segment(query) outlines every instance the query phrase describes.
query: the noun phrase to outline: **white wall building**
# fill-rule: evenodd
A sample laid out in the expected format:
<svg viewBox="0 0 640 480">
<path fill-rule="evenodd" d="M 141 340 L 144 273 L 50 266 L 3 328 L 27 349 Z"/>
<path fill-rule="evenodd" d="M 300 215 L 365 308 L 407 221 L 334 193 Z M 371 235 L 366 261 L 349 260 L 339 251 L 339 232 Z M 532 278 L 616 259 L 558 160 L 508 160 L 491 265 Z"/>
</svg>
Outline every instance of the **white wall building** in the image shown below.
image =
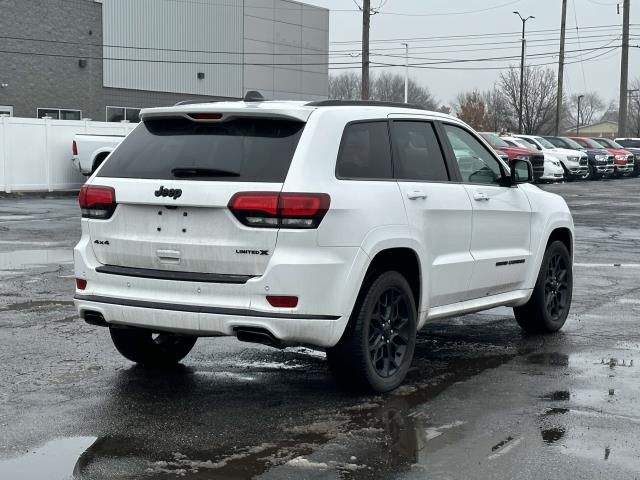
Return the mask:
<svg viewBox="0 0 640 480">
<path fill-rule="evenodd" d="M 178 93 L 219 97 L 242 97 L 247 90 L 258 90 L 269 99 L 324 99 L 328 93 L 329 10 L 287 0 L 103 0 L 103 84 L 108 88 Z"/>
</svg>

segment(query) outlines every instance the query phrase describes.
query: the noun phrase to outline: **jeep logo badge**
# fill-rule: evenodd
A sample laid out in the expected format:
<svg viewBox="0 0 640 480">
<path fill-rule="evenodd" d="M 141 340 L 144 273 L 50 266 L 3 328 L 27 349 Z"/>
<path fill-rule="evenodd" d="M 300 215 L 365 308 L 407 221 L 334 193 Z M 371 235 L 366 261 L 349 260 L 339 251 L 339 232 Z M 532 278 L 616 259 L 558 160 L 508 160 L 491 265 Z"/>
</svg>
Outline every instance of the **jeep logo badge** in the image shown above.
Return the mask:
<svg viewBox="0 0 640 480">
<path fill-rule="evenodd" d="M 154 192 L 155 196 L 158 197 L 169 197 L 174 199 L 174 200 L 182 196 L 182 190 L 180 189 L 168 189 L 163 186 L 162 185 L 159 189 Z"/>
</svg>

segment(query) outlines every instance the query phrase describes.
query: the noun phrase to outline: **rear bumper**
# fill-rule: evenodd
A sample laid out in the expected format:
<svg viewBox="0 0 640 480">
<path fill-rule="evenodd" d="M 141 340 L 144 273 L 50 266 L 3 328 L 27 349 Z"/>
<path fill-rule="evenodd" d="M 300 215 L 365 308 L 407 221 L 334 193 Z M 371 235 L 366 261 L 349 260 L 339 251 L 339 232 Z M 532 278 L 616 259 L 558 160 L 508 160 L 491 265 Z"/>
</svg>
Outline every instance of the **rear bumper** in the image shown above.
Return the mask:
<svg viewBox="0 0 640 480">
<path fill-rule="evenodd" d="M 284 344 L 305 344 L 323 347 L 333 346 L 339 341 L 346 326 L 369 258 L 362 249 L 355 247 L 304 248 L 278 245 L 274 251 L 266 271 L 260 276 L 252 277 L 241 283 L 183 279 L 149 278 L 105 271 L 96 259 L 86 233 L 74 250 L 75 276 L 88 281 L 85 290 L 76 290 L 75 304 L 80 316 L 84 319 L 86 312 L 97 312 L 103 316 L 106 324 L 123 325 L 202 336 L 235 335 L 234 328 L 263 328 Z M 295 295 L 300 299 L 296 308 L 274 308 L 267 302 L 266 295 Z"/>
<path fill-rule="evenodd" d="M 335 346 L 343 332 L 346 321 L 337 316 L 268 313 L 243 309 L 225 308 L 143 301 L 120 298 L 76 294 L 74 302 L 81 317 L 84 318 L 87 312 L 96 312 L 102 315 L 108 325 L 120 325 L 201 336 L 234 336 L 237 329 L 255 328 L 266 330 L 283 344 L 305 344 L 326 347 Z"/>
</svg>

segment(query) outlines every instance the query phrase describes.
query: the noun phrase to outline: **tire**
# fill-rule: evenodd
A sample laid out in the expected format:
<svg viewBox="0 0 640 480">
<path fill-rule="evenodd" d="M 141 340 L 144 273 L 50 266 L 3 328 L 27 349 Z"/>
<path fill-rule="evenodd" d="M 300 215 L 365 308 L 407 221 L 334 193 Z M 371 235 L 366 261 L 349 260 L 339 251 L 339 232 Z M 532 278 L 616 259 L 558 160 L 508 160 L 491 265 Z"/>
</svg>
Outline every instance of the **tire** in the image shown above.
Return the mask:
<svg viewBox="0 0 640 480">
<path fill-rule="evenodd" d="M 181 361 L 192 349 L 198 337 L 177 335 L 166 333 L 162 333 L 155 335 L 151 330 L 135 329 L 110 328 L 111 339 L 119 353 L 132 362 L 151 367 L 166 367 L 174 365 Z"/>
<path fill-rule="evenodd" d="M 573 182 L 579 179 L 580 178 L 576 175 L 572 174 L 568 168 L 564 166 L 564 163 L 562 166 L 564 173 L 564 181 L 569 182 Z"/>
<path fill-rule="evenodd" d="M 410 367 L 414 355 L 417 321 L 417 309 L 411 288 L 403 275 L 395 271 L 385 271 L 365 283 L 353 312 L 347 329 L 336 346 L 327 350 L 327 357 L 330 369 L 340 385 L 352 389 L 381 393 L 390 391 L 396 388 L 403 382 Z"/>
<path fill-rule="evenodd" d="M 552 333 L 561 329 L 566 321 L 571 305 L 573 282 L 572 259 L 565 245 L 559 241 L 554 241 L 546 250 L 532 295 L 529 301 L 523 306 L 514 308 L 514 312 L 518 325 L 528 333 Z"/>
<path fill-rule="evenodd" d="M 599 179 L 599 176 L 595 167 L 591 164 L 588 165 L 589 171 L 587 178 L 586 176 L 585 179 L 590 180 L 594 180 Z"/>
</svg>

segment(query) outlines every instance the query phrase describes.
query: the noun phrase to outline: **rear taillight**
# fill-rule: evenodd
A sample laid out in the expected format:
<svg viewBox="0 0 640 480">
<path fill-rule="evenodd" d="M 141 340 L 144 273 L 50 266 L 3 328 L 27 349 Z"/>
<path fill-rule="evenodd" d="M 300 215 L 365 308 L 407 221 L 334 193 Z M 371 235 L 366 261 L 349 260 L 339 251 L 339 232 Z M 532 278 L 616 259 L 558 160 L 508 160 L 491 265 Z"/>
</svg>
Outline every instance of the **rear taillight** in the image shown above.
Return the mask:
<svg viewBox="0 0 640 480">
<path fill-rule="evenodd" d="M 79 155 L 78 154 L 77 144 L 75 140 L 72 143 L 72 154 L 75 156 Z"/>
<path fill-rule="evenodd" d="M 76 288 L 79 290 L 85 290 L 87 285 L 87 280 L 85 279 L 76 278 Z"/>
<path fill-rule="evenodd" d="M 116 206 L 115 190 L 112 187 L 85 185 L 81 187 L 79 198 L 79 202 L 83 218 L 106 219 L 110 218 L 115 210 Z"/>
<path fill-rule="evenodd" d="M 234 195 L 227 206 L 237 219 L 245 225 L 253 227 L 268 228 L 312 229 L 318 227 L 330 206 L 330 195 L 319 193 L 288 193 L 266 192 L 242 192 Z"/>
</svg>

